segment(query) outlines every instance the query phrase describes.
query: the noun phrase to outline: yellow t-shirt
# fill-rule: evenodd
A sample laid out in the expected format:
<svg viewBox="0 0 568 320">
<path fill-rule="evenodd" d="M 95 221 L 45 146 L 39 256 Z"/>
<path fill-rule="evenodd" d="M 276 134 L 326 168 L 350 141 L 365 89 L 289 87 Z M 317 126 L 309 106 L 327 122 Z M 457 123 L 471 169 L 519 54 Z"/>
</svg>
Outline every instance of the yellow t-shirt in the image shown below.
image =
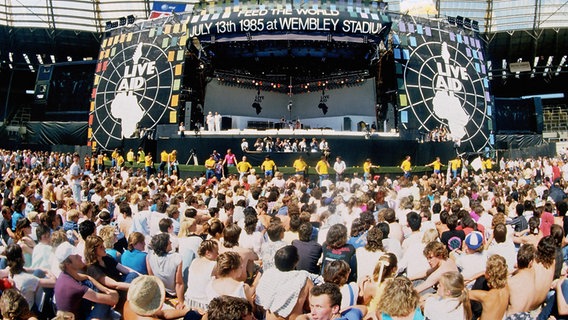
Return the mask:
<svg viewBox="0 0 568 320">
<path fill-rule="evenodd" d="M 433 169 L 436 170 L 440 170 L 441 168 L 441 162 L 438 160 L 436 160 L 429 165 L 432 165 Z"/>
<path fill-rule="evenodd" d="M 320 175 L 324 175 L 329 174 L 329 169 L 328 165 L 325 160 L 320 160 L 316 165 L 316 170 Z"/>
<path fill-rule="evenodd" d="M 129 151 L 127 154 L 127 161 L 129 162 L 133 162 L 134 160 L 134 153 L 133 151 Z"/>
<path fill-rule="evenodd" d="M 205 167 L 208 169 L 213 169 L 215 167 L 216 161 L 213 159 L 210 158 L 205 161 Z"/>
<path fill-rule="evenodd" d="M 461 160 L 459 159 L 453 159 L 455 160 L 451 160 L 451 169 L 453 170 L 457 170 L 461 165 Z"/>
<path fill-rule="evenodd" d="M 124 157 L 122 155 L 118 155 L 117 158 L 117 164 L 118 166 L 122 166 L 124 162 Z"/>
<path fill-rule="evenodd" d="M 175 162 L 177 159 L 177 153 L 173 153 L 173 152 L 168 155 L 170 163 L 171 162 Z"/>
<path fill-rule="evenodd" d="M 236 166 L 239 173 L 248 172 L 251 168 L 252 170 L 252 166 L 249 162 L 245 161 L 240 161 Z"/>
<path fill-rule="evenodd" d="M 169 155 L 167 151 L 165 151 L 165 150 L 161 152 L 160 156 L 161 162 L 167 162 L 168 160 Z"/>
<path fill-rule="evenodd" d="M 153 161 L 151 155 L 146 155 L 145 158 L 145 166 L 151 166 L 153 165 Z"/>
<path fill-rule="evenodd" d="M 371 166 L 372 166 L 371 162 L 365 162 L 363 166 L 364 173 L 370 173 L 371 171 Z"/>
<path fill-rule="evenodd" d="M 404 160 L 401 165 L 402 170 L 406 172 L 409 171 L 410 171 L 411 167 L 411 162 L 408 160 Z"/>
<path fill-rule="evenodd" d="M 274 161 L 272 160 L 265 160 L 262 164 L 261 168 L 262 167 L 264 171 L 272 171 L 276 165 Z"/>
<path fill-rule="evenodd" d="M 294 160 L 293 167 L 296 171 L 297 172 L 305 171 L 307 167 L 307 165 L 305 161 L 300 159 Z"/>
</svg>

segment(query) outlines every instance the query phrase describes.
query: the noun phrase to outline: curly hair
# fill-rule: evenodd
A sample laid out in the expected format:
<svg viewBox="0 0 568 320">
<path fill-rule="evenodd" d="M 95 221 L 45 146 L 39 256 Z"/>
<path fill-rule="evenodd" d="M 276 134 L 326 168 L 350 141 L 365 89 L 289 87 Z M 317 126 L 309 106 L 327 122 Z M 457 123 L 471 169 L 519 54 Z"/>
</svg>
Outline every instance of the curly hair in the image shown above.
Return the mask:
<svg viewBox="0 0 568 320">
<path fill-rule="evenodd" d="M 367 230 L 365 225 L 361 220 L 360 218 L 357 218 L 352 221 L 351 232 L 351 237 L 357 237 L 364 233 Z"/>
<path fill-rule="evenodd" d="M 217 273 L 220 277 L 224 277 L 228 276 L 231 272 L 240 268 L 242 263 L 241 258 L 239 254 L 235 252 L 230 251 L 219 255 L 217 258 Z"/>
<path fill-rule="evenodd" d="M 500 289 L 505 287 L 507 283 L 507 276 L 508 272 L 506 260 L 501 256 L 496 254 L 491 256 L 487 261 L 485 274 L 488 286 L 492 289 Z"/>
<path fill-rule="evenodd" d="M 29 305 L 23 296 L 17 289 L 12 288 L 4 291 L 3 292 L 0 298 L 0 306 L 2 317 L 5 319 L 13 320 L 22 319 L 28 319 L 31 314 L 29 309 Z"/>
<path fill-rule="evenodd" d="M 207 251 L 211 251 L 211 252 L 218 248 L 218 244 L 216 241 L 210 240 L 203 240 L 199 246 L 198 250 L 198 254 L 200 257 L 204 257 L 207 252 Z"/>
<path fill-rule="evenodd" d="M 382 242 L 383 238 L 383 233 L 380 229 L 375 227 L 370 229 L 367 234 L 367 244 L 365 245 L 365 249 L 372 252 L 383 251 L 384 251 L 384 247 Z"/>
<path fill-rule="evenodd" d="M 168 252 L 167 248 L 170 241 L 170 235 L 166 233 L 162 233 L 156 235 L 152 237 L 150 244 L 150 248 L 153 250 L 156 255 L 161 256 L 165 256 Z"/>
<path fill-rule="evenodd" d="M 343 247 L 347 242 L 347 227 L 341 224 L 336 224 L 332 226 L 331 226 L 326 237 L 326 242 L 329 247 L 333 249 L 337 249 Z"/>
<path fill-rule="evenodd" d="M 428 257 L 431 254 L 436 257 L 443 260 L 447 260 L 449 256 L 448 250 L 444 244 L 440 242 L 435 241 L 427 244 L 423 251 L 424 256 Z"/>
<path fill-rule="evenodd" d="M 326 283 L 332 283 L 342 287 L 346 283 L 351 270 L 348 263 L 342 260 L 335 260 L 326 264 L 324 270 L 323 274 L 323 278 Z"/>
<path fill-rule="evenodd" d="M 99 235 L 103 240 L 105 248 L 108 249 L 113 248 L 113 247 L 116 242 L 116 234 L 115 236 L 116 229 L 115 227 L 108 225 L 100 229 L 99 234 Z"/>
<path fill-rule="evenodd" d="M 96 251 L 98 246 L 101 245 L 105 246 L 104 245 L 104 241 L 100 236 L 92 235 L 93 236 L 88 236 L 85 242 L 85 247 L 84 251 L 85 257 L 85 261 L 87 265 L 92 265 L 97 263 L 97 255 Z"/>
<path fill-rule="evenodd" d="M 207 314 L 207 318 L 210 320 L 240 320 L 252 312 L 252 306 L 246 299 L 234 297 L 224 295 L 219 297 L 214 298 L 209 304 Z"/>
<path fill-rule="evenodd" d="M 402 317 L 410 315 L 416 308 L 419 302 L 419 298 L 418 294 L 414 288 L 412 283 L 407 277 L 395 277 L 397 278 L 388 279 L 385 284 L 384 293 L 378 303 L 377 310 L 379 312 L 383 312 L 393 317 Z"/>
<path fill-rule="evenodd" d="M 548 236 L 541 239 L 538 244 L 536 253 L 535 257 L 535 261 L 542 264 L 546 268 L 548 268 L 554 263 L 556 250 L 556 240 L 550 236 Z"/>
</svg>

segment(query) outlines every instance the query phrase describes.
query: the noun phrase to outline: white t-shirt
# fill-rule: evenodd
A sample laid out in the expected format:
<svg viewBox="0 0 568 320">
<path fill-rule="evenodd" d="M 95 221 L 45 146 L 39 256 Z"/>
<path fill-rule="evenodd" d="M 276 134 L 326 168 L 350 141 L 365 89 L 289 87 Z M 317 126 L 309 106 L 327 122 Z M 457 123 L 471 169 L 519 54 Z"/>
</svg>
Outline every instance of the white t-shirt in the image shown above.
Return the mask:
<svg viewBox="0 0 568 320">
<path fill-rule="evenodd" d="M 164 284 L 166 292 L 170 295 L 176 296 L 175 283 L 176 273 L 177 267 L 181 264 L 182 260 L 181 256 L 177 253 L 169 253 L 163 256 L 158 256 L 153 252 L 147 256 L 149 264 L 154 275 L 160 279 Z"/>
<path fill-rule="evenodd" d="M 426 319 L 433 320 L 466 320 L 465 317 L 463 305 L 459 305 L 460 303 L 457 298 L 442 298 L 438 295 L 434 295 L 426 299 L 424 306 L 424 315 Z"/>
<path fill-rule="evenodd" d="M 35 302 L 36 291 L 39 286 L 39 278 L 31 274 L 23 272 L 13 276 L 13 280 L 15 284 L 15 286 L 20 292 L 24 297 L 28 303 L 29 307 L 32 308 Z"/>
</svg>

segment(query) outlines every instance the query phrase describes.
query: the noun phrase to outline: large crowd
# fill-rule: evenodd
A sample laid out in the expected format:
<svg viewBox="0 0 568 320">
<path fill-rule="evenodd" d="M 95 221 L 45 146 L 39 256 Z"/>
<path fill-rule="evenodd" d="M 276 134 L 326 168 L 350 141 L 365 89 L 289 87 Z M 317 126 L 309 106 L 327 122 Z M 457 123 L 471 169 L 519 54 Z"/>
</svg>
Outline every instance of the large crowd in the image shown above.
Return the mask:
<svg viewBox="0 0 568 320">
<path fill-rule="evenodd" d="M 3 254 L 0 260 L 0 309 L 4 319 L 254 319 L 469 319 L 562 319 L 568 316 L 568 284 L 565 265 L 566 258 L 568 163 L 564 158 L 498 159 L 494 168 L 488 159 L 480 171 L 462 169 L 454 159 L 447 177 L 438 160 L 431 163 L 433 174 L 420 176 L 412 173 L 411 158 L 401 159 L 401 175 L 373 176 L 369 159 L 361 175 L 329 175 L 331 166 L 324 155 L 317 166 L 319 179 L 311 181 L 302 174 L 300 162 L 296 174 L 284 179 L 275 165 L 263 164 L 263 174 L 248 169 L 218 177 L 214 173 L 183 179 L 166 167 L 156 172 L 144 172 L 115 161 L 108 168 L 74 154 L 0 150 L 2 214 L 0 233 Z M 236 155 L 226 154 L 221 161 L 239 167 Z"/>
</svg>

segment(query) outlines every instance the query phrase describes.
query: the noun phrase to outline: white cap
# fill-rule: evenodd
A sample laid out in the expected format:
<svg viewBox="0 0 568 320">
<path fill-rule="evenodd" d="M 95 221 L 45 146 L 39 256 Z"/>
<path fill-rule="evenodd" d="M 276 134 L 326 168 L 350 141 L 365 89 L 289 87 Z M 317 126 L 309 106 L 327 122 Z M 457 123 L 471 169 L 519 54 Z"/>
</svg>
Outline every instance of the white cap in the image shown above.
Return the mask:
<svg viewBox="0 0 568 320">
<path fill-rule="evenodd" d="M 59 245 L 55 251 L 55 256 L 58 262 L 61 263 L 65 261 L 68 257 L 72 255 L 79 254 L 75 246 L 72 245 L 68 242 L 63 242 L 63 243 Z"/>
</svg>

